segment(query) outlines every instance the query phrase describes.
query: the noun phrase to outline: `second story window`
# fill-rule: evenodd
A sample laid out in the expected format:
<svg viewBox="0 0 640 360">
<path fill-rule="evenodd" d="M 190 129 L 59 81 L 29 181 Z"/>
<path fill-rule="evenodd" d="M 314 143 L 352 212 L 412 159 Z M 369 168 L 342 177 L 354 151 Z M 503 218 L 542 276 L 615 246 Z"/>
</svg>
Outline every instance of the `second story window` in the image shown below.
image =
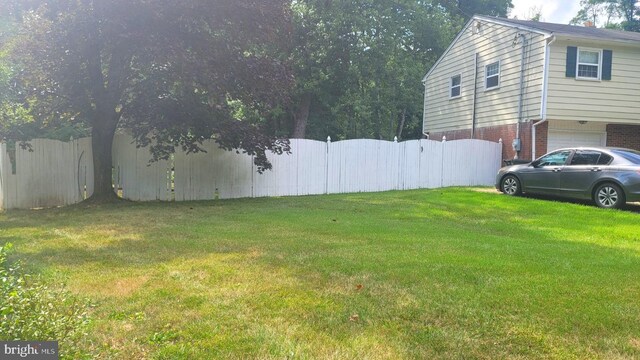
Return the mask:
<svg viewBox="0 0 640 360">
<path fill-rule="evenodd" d="M 496 62 L 491 64 L 490 64 L 485 67 L 485 89 L 487 90 L 497 88 L 499 87 L 500 67 L 500 62 Z"/>
<path fill-rule="evenodd" d="M 601 57 L 599 51 L 590 50 L 586 50 L 578 49 L 577 74 L 577 78 L 597 80 L 601 79 L 600 78 L 600 61 Z"/>
<path fill-rule="evenodd" d="M 450 98 L 457 98 L 461 96 L 461 75 L 456 75 L 450 78 Z"/>
</svg>

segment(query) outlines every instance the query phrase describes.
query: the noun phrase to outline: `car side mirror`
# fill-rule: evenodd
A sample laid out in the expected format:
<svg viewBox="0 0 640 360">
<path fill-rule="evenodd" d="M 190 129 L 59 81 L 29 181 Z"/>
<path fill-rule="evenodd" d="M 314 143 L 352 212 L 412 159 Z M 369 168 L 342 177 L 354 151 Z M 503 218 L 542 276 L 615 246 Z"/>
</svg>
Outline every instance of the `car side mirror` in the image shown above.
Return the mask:
<svg viewBox="0 0 640 360">
<path fill-rule="evenodd" d="M 534 161 L 530 163 L 530 166 L 535 167 L 533 168 L 538 168 L 539 167 L 539 163 L 538 161 Z"/>
</svg>

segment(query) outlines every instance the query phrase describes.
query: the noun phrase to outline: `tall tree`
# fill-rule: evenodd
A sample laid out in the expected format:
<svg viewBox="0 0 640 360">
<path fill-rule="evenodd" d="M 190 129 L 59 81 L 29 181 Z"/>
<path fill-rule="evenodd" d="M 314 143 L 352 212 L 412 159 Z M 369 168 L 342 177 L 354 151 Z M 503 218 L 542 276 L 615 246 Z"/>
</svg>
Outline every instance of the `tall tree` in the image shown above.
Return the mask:
<svg viewBox="0 0 640 360">
<path fill-rule="evenodd" d="M 295 0 L 292 5 L 294 20 L 294 30 L 292 54 L 296 84 L 292 103 L 287 115 L 290 121 L 291 134 L 295 137 L 307 137 L 323 139 L 329 134 L 334 138 L 349 138 L 360 137 L 391 138 L 402 131 L 409 118 L 417 122 L 421 100 L 420 80 L 428 63 L 432 63 L 447 45 L 459 22 L 448 19 L 443 8 L 436 2 L 408 0 L 397 1 L 383 0 L 379 1 L 363 0 L 349 2 L 316 0 Z"/>
<path fill-rule="evenodd" d="M 506 17 L 513 6 L 511 0 L 440 0 L 441 5 L 447 9 L 449 13 L 458 15 L 463 17 L 465 21 L 469 19 L 476 14 L 500 17 Z"/>
<path fill-rule="evenodd" d="M 587 22 L 591 22 L 596 26 L 639 32 L 640 30 L 640 6 L 636 0 L 580 0 L 581 8 L 575 17 L 571 20 L 571 24 L 580 25 Z"/>
<path fill-rule="evenodd" d="M 291 105 L 278 123 L 279 130 L 297 137 L 324 139 L 328 136 L 339 139 L 363 137 L 391 139 L 395 136 L 415 139 L 421 135 L 422 99 L 424 89 L 420 81 L 428 69 L 443 52 L 468 18 L 476 13 L 505 17 L 511 5 L 511 0 L 458 1 L 454 0 L 358 0 L 354 1 L 294 0 L 292 4 L 294 23 L 292 54 L 296 84 Z"/>
<path fill-rule="evenodd" d="M 112 0 L 108 1 L 88 0 L 4 0 L 0 13 L 10 13 L 22 23 L 19 36 L 10 43 L 11 61 L 22 70 L 15 74 L 17 86 L 21 86 L 31 114 L 46 125 L 63 122 L 83 124 L 90 128 L 93 141 L 95 190 L 94 198 L 112 197 L 111 180 L 111 149 L 113 137 L 118 127 L 132 128 L 139 145 L 150 145 L 155 158 L 167 158 L 177 145 L 188 151 L 198 151 L 203 140 L 213 138 L 224 149 L 242 149 L 255 157 L 259 169 L 270 168 L 264 151 L 271 150 L 277 153 L 288 151 L 288 141 L 265 135 L 259 126 L 245 119 L 238 119 L 237 112 L 231 103 L 239 101 L 248 112 L 267 112 L 276 104 L 286 103 L 286 97 L 292 78 L 285 63 L 278 57 L 280 47 L 289 39 L 289 2 L 285 0 Z"/>
</svg>

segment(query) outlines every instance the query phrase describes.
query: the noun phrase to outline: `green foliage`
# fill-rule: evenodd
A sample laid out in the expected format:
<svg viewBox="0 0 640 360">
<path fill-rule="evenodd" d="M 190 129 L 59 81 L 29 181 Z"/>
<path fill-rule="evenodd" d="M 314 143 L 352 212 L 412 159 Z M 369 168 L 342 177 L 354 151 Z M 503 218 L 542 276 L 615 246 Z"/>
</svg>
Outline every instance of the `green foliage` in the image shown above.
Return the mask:
<svg viewBox="0 0 640 360">
<path fill-rule="evenodd" d="M 149 336 L 148 341 L 150 344 L 161 345 L 163 344 L 177 341 L 180 337 L 180 333 L 175 330 L 171 329 L 170 325 L 166 324 L 162 330 L 154 332 L 153 334 Z"/>
<path fill-rule="evenodd" d="M 87 127 L 81 123 L 69 121 L 59 114 L 53 117 L 42 117 L 33 111 L 37 106 L 37 102 L 34 98 L 28 99 L 25 95 L 24 84 L 20 81 L 16 69 L 20 67 L 10 61 L 9 54 L 11 49 L 14 45 L 12 41 L 7 41 L 15 35 L 16 23 L 6 18 L 0 18 L 0 40 L 7 40 L 0 49 L 0 141 L 25 141 L 37 137 L 67 141 L 71 138 L 76 138 L 88 136 L 89 132 Z"/>
<path fill-rule="evenodd" d="M 86 331 L 89 323 L 88 303 L 80 300 L 67 291 L 46 285 L 38 278 L 25 274 L 19 263 L 10 263 L 6 257 L 13 246 L 9 243 L 0 247 L 0 300 L 0 340 L 35 340 L 58 341 L 61 356 L 65 358 L 76 358 L 84 355 L 81 349 L 81 342 L 86 335 Z"/>
<path fill-rule="evenodd" d="M 35 130 L 50 137 L 71 137 L 79 131 L 90 130 L 93 142 L 94 174 L 94 198 L 111 198 L 111 149 L 113 137 L 118 128 L 131 129 L 139 146 L 149 146 L 154 160 L 169 158 L 177 147 L 189 152 L 199 152 L 203 141 L 212 138 L 225 150 L 242 150 L 253 157 L 259 171 L 271 168 L 266 152 L 282 153 L 289 151 L 289 141 L 270 136 L 251 118 L 236 119 L 234 111 L 227 102 L 230 98 L 242 102 L 248 113 L 266 113 L 278 104 L 286 101 L 293 78 L 278 51 L 287 41 L 289 30 L 288 0 L 211 0 L 155 1 L 135 0 L 85 1 L 0 0 L 0 14 L 10 14 L 17 22 L 17 34 L 10 39 L 10 62 L 18 71 L 11 71 L 10 87 L 17 90 L 17 97 L 6 100 L 16 102 L 31 115 L 33 119 L 16 119 L 15 106 L 5 109 L 4 123 L 12 122 L 0 129 L 0 137 L 21 140 L 30 137 Z M 24 125 L 17 130 L 13 124 L 17 121 Z"/>
<path fill-rule="evenodd" d="M 599 26 L 610 29 L 639 32 L 640 30 L 640 5 L 634 0 L 580 0 L 581 8 L 574 18 L 569 22 L 574 25 L 581 25 L 587 22 L 592 22 L 595 26 Z"/>
<path fill-rule="evenodd" d="M 423 97 L 424 88 L 421 81 L 426 72 L 444 51 L 469 17 L 475 13 L 499 16 L 505 16 L 511 6 L 511 0 L 458 1 L 372 0 L 345 1 L 297 0 L 292 3 L 294 26 L 291 55 L 296 82 L 292 104 L 277 124 L 273 126 L 274 131 L 282 131 L 283 126 L 296 136 L 324 140 L 329 135 L 334 139 L 357 138 L 374 138 L 392 140 L 396 135 L 400 138 L 421 138 Z M 306 122 L 306 132 L 297 132 L 299 124 Z"/>
</svg>

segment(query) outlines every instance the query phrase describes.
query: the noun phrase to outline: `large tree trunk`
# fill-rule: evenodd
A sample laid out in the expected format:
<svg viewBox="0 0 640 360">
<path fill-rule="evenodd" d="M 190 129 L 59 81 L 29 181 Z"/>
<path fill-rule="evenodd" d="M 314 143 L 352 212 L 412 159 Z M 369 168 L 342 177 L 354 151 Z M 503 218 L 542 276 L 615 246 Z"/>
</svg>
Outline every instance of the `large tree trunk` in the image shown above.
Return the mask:
<svg viewBox="0 0 640 360">
<path fill-rule="evenodd" d="M 305 138 L 306 133 L 306 129 L 310 110 L 311 99 L 311 95 L 305 92 L 302 96 L 298 105 L 295 109 L 293 113 L 294 123 L 294 127 L 292 135 L 292 138 Z"/>
<path fill-rule="evenodd" d="M 94 191 L 91 200 L 99 202 L 113 200 L 117 198 L 112 185 L 112 145 L 119 117 L 115 114 L 103 114 L 97 115 L 101 118 L 94 121 L 92 132 L 92 145 L 94 169 Z"/>
</svg>

